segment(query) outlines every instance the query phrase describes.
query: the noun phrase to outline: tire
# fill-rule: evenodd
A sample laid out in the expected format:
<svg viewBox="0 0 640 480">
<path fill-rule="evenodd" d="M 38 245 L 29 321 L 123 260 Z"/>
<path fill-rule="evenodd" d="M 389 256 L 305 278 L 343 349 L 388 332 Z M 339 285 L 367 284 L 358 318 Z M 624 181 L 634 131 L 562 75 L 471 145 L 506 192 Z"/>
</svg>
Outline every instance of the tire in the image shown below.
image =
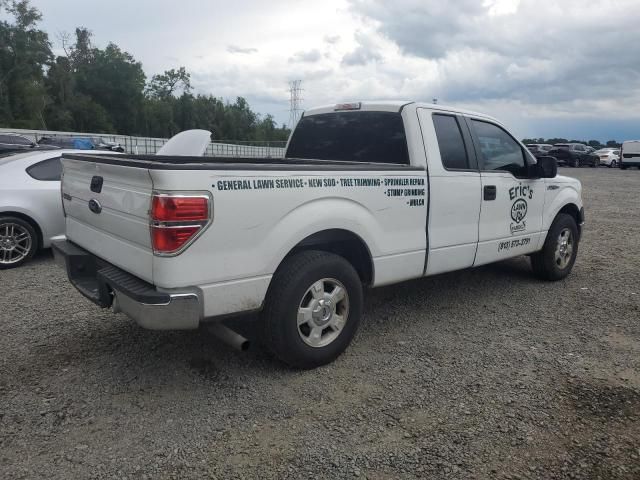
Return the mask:
<svg viewBox="0 0 640 480">
<path fill-rule="evenodd" d="M 20 218 L 11 216 L 0 216 L 0 270 L 19 267 L 30 260 L 34 255 L 38 248 L 38 238 L 34 227 L 28 222 Z"/>
<path fill-rule="evenodd" d="M 575 262 L 578 250 L 579 240 L 579 235 L 577 225 L 575 219 L 567 214 L 561 213 L 557 215 L 550 228 L 542 250 L 530 256 L 533 273 L 540 279 L 551 281 L 556 281 L 565 278 L 571 271 Z M 571 247 L 569 252 L 567 247 Z"/>
<path fill-rule="evenodd" d="M 597 160 L 593 160 L 591 166 L 593 168 L 595 168 L 599 166 L 599 161 Z"/>
<path fill-rule="evenodd" d="M 616 168 L 617 164 L 618 163 L 614 160 L 612 160 L 609 165 L 609 168 Z"/>
<path fill-rule="evenodd" d="M 285 260 L 275 273 L 268 291 L 263 312 L 264 338 L 267 348 L 279 359 L 292 367 L 310 369 L 332 362 L 347 348 L 356 332 L 360 321 L 363 300 L 362 283 L 354 267 L 342 257 L 332 253 L 311 250 L 296 254 Z M 340 297 L 340 291 L 335 288 L 343 289 L 344 296 Z"/>
<path fill-rule="evenodd" d="M 580 166 L 580 160 L 577 158 L 575 158 L 571 160 L 571 166 L 574 168 L 579 168 Z"/>
</svg>

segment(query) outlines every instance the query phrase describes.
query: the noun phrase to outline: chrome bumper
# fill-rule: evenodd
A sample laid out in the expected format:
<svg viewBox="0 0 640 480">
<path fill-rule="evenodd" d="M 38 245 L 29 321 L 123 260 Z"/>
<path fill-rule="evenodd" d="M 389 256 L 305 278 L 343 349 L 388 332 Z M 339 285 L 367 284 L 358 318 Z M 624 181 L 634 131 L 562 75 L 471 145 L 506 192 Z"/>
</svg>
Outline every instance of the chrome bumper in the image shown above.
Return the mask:
<svg viewBox="0 0 640 480">
<path fill-rule="evenodd" d="M 199 325 L 201 308 L 198 295 L 191 293 L 170 294 L 168 303 L 154 304 L 143 303 L 135 300 L 114 288 L 113 292 L 114 296 L 112 307 L 114 313 L 122 312 L 131 318 L 139 325 L 144 328 L 154 330 L 174 330 L 197 329 Z"/>
<path fill-rule="evenodd" d="M 141 327 L 154 330 L 181 330 L 198 328 L 203 311 L 199 294 L 200 290 L 196 288 L 167 291 L 159 290 L 154 286 L 114 266 L 67 240 L 53 242 L 52 247 L 56 261 L 66 269 L 69 280 L 79 292 L 102 308 L 113 308 L 113 312 L 122 312 L 138 323 Z"/>
</svg>

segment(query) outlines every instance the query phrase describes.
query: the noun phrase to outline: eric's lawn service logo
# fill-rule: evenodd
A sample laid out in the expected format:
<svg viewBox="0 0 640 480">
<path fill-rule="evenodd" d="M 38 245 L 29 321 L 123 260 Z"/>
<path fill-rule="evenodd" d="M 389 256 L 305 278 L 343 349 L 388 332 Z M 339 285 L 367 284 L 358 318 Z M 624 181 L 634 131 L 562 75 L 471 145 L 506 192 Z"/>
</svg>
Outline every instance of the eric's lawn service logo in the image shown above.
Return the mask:
<svg viewBox="0 0 640 480">
<path fill-rule="evenodd" d="M 526 231 L 526 224 L 525 220 L 528 208 L 527 199 L 532 199 L 533 194 L 533 190 L 530 186 L 524 185 L 520 184 L 509 189 L 510 200 L 514 202 L 511 207 L 510 216 L 513 221 L 510 225 L 511 234 Z"/>
</svg>

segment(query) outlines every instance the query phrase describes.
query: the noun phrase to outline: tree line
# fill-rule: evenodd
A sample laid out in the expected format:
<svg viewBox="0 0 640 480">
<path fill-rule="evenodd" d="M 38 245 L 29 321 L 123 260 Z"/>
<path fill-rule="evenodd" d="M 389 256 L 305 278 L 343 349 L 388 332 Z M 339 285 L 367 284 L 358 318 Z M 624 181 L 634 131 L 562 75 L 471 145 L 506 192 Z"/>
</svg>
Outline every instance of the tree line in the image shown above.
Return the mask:
<svg viewBox="0 0 640 480">
<path fill-rule="evenodd" d="M 609 140 L 604 144 L 597 140 L 568 140 L 564 138 L 551 138 L 547 139 L 541 138 L 526 138 L 521 141 L 525 144 L 548 144 L 553 145 L 559 143 L 581 143 L 593 147 L 594 149 L 609 148 L 620 148 L 622 145 L 615 140 Z"/>
<path fill-rule="evenodd" d="M 62 34 L 59 39 L 65 55 L 54 56 L 48 33 L 37 27 L 43 15 L 26 0 L 0 0 L 0 14 L 8 19 L 0 21 L 0 123 L 1 127 L 104 133 L 158 137 L 169 137 L 182 130 L 200 128 L 212 131 L 216 139 L 263 141 L 286 140 L 290 131 L 284 126 L 278 127 L 272 115 L 263 116 L 253 111 L 247 101 L 240 96 L 232 103 L 214 95 L 193 94 L 190 75 L 183 66 L 147 78 L 140 62 L 116 45 L 110 42 L 104 49 L 93 45 L 91 32 L 85 27 L 77 27 L 74 35 Z"/>
</svg>

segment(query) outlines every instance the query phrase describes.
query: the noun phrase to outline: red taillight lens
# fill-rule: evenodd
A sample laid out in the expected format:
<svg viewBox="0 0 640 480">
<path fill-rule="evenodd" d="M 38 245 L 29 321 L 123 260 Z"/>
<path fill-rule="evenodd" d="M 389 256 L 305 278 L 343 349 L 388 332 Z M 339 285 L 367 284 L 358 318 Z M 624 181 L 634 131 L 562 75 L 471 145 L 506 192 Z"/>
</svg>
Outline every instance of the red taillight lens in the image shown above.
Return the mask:
<svg viewBox="0 0 640 480">
<path fill-rule="evenodd" d="M 208 209 L 209 199 L 205 197 L 171 196 L 163 195 L 153 197 L 152 202 L 151 216 L 152 220 L 163 222 L 176 221 L 206 221 L 209 217 L 209 213 Z"/>
<path fill-rule="evenodd" d="M 196 195 L 192 196 L 179 194 L 174 195 L 168 194 L 154 194 L 152 198 L 150 216 L 151 237 L 154 254 L 172 254 L 178 252 L 186 245 L 202 230 L 206 227 L 210 220 L 210 200 L 208 196 Z"/>
<path fill-rule="evenodd" d="M 159 227 L 151 226 L 153 246 L 156 253 L 169 253 L 176 252 L 192 238 L 202 227 L 198 226 L 174 227 Z"/>
</svg>

